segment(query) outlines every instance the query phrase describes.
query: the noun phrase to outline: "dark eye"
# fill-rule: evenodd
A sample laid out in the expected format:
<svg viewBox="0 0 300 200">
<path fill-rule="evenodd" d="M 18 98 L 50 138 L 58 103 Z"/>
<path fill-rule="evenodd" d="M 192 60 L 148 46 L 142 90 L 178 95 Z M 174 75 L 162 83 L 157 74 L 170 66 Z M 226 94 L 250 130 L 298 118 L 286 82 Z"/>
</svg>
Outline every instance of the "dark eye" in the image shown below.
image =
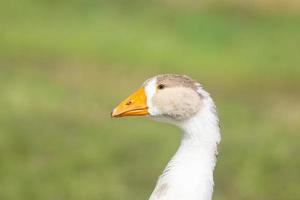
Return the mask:
<svg viewBox="0 0 300 200">
<path fill-rule="evenodd" d="M 165 85 L 163 84 L 159 84 L 158 86 L 158 90 L 159 88 L 160 90 L 165 88 Z"/>
</svg>

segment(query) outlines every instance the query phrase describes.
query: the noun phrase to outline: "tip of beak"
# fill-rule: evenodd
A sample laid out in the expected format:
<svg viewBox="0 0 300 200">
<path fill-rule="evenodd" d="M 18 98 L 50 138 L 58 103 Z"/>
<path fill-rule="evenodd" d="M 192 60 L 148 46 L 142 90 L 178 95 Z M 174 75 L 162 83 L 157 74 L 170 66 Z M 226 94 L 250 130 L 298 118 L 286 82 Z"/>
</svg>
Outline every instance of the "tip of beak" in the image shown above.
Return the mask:
<svg viewBox="0 0 300 200">
<path fill-rule="evenodd" d="M 120 117 L 120 113 L 121 115 L 120 110 L 119 112 L 117 108 L 113 109 L 113 111 L 111 112 L 111 116 L 112 118 L 116 117 Z"/>
<path fill-rule="evenodd" d="M 115 108 L 111 113 L 111 117 L 114 118 L 112 117 L 116 117 L 116 115 Z"/>
</svg>

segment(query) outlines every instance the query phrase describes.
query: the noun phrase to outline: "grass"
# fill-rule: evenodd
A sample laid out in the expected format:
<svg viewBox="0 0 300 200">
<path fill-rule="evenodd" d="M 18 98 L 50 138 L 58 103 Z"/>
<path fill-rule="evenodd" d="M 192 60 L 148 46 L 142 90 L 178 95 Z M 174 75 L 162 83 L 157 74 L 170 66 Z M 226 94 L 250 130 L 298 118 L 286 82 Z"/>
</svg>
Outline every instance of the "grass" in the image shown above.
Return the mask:
<svg viewBox="0 0 300 200">
<path fill-rule="evenodd" d="M 137 118 L 112 120 L 109 113 L 116 104 L 134 90 L 147 78 L 158 73 L 182 73 L 190 75 L 203 83 L 212 94 L 219 108 L 223 138 L 215 176 L 216 184 L 214 200 L 234 199 L 253 199 L 292 200 L 300 196 L 298 188 L 300 160 L 297 156 L 299 147 L 299 110 L 300 58 L 298 54 L 300 45 L 300 16 L 283 13 L 242 12 L 218 9 L 207 10 L 168 8 L 159 6 L 132 4 L 130 8 L 120 4 L 96 4 L 77 1 L 71 6 L 67 0 L 57 3 L 26 1 L 10 3 L 1 6 L 0 59 L 0 199 L 10 200 L 21 199 L 85 199 L 130 200 L 147 199 L 159 174 L 179 143 L 180 131 L 171 126 Z"/>
</svg>

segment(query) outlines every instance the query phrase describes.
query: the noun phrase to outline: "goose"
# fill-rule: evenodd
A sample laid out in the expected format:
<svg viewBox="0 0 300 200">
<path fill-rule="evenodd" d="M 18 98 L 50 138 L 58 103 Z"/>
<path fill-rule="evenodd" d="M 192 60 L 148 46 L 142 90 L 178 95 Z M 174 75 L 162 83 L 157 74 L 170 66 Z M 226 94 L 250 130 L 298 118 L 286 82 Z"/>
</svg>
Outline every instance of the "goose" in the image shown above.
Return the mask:
<svg viewBox="0 0 300 200">
<path fill-rule="evenodd" d="M 173 124 L 182 129 L 183 134 L 179 148 L 167 165 L 161 176 L 158 179 L 155 188 L 150 196 L 149 200 L 211 200 L 212 198 L 214 184 L 213 177 L 213 172 L 216 164 L 217 148 L 221 139 L 219 127 L 219 121 L 216 110 L 216 107 L 209 93 L 205 91 L 200 83 L 185 75 L 167 74 L 163 74 L 151 78 L 145 81 L 139 89 L 119 104 L 111 113 L 112 117 L 139 116 L 147 116 L 153 119 Z"/>
</svg>

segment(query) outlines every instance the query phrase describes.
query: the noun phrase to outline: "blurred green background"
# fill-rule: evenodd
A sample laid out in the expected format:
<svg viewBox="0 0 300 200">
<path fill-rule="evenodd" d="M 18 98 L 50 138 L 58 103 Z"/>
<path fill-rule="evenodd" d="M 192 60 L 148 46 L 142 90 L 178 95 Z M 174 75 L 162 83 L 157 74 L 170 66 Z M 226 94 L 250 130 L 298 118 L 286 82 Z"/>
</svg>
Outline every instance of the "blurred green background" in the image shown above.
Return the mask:
<svg viewBox="0 0 300 200">
<path fill-rule="evenodd" d="M 110 112 L 117 103 L 140 86 L 145 79 L 160 73 L 177 73 L 189 75 L 200 81 L 212 95 L 217 104 L 221 120 L 222 140 L 215 176 L 215 200 L 239 199 L 248 200 L 295 200 L 300 198 L 300 148 L 300 91 L 300 3 L 296 0 L 215 1 L 173 0 L 123 0 L 107 1 L 85 0 L 11 0 L 0 2 L 0 200 L 94 200 L 98 199 L 113 200 L 135 200 L 148 199 L 158 176 L 179 144 L 180 131 L 173 126 L 139 118 L 110 119 Z"/>
</svg>

